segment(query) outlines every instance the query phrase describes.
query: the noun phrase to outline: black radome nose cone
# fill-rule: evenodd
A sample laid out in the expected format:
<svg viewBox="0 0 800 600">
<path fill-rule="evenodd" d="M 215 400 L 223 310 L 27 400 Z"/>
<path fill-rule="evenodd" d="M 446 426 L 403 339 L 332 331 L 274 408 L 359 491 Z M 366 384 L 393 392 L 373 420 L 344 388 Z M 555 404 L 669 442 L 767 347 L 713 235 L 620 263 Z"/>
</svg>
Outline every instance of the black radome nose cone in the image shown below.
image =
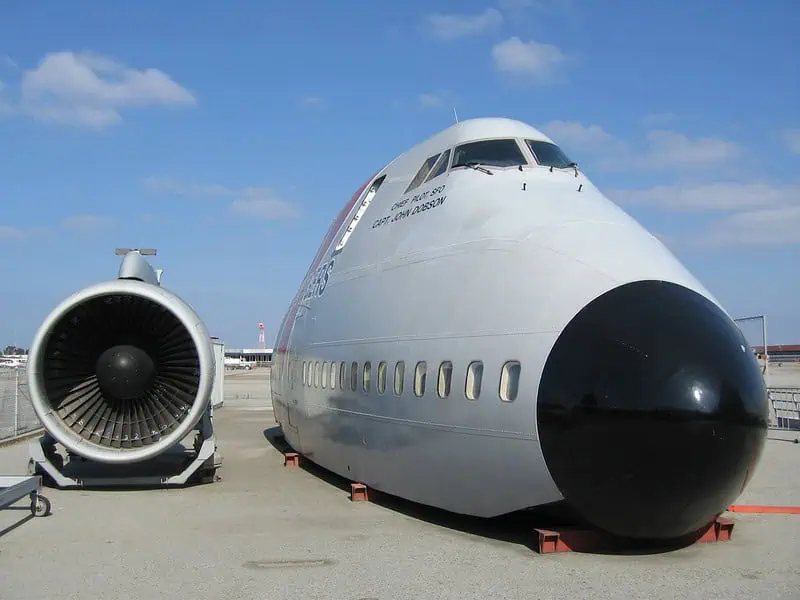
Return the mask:
<svg viewBox="0 0 800 600">
<path fill-rule="evenodd" d="M 114 400 L 132 400 L 140 397 L 150 388 L 155 376 L 155 364 L 151 357 L 144 351 L 137 347 L 130 345 L 118 345 L 105 350 L 96 362 L 96 374 L 100 388 L 107 397 Z"/>
<path fill-rule="evenodd" d="M 631 538 L 668 539 L 690 534 L 707 525 L 740 495 L 760 458 L 766 438 L 768 406 L 764 381 L 756 360 L 740 330 L 717 306 L 692 290 L 667 282 L 645 281 L 624 285 L 604 294 L 583 308 L 561 333 L 545 365 L 538 394 L 537 415 L 541 447 L 550 473 L 568 503 L 589 522 L 614 534 Z"/>
</svg>

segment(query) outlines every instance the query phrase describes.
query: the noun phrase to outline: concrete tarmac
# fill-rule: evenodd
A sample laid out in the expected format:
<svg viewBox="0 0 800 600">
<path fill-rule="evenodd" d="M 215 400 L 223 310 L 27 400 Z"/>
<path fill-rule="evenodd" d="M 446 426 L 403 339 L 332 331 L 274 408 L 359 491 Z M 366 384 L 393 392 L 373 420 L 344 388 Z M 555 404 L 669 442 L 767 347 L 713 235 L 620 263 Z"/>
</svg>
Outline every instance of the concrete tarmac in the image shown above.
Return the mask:
<svg viewBox="0 0 800 600">
<path fill-rule="evenodd" d="M 771 388 L 796 388 L 800 389 L 800 363 L 784 363 L 770 362 L 765 375 L 765 381 L 767 386 Z M 760 363 L 763 370 L 763 362 Z"/>
<path fill-rule="evenodd" d="M 220 482 L 184 489 L 132 491 L 42 490 L 52 501 L 53 515 L 31 519 L 26 500 L 0 513 L 0 596 L 3 600 L 82 599 L 166 600 L 192 598 L 290 600 L 321 599 L 368 600 L 449 598 L 491 600 L 510 598 L 593 599 L 665 598 L 700 599 L 799 598 L 800 585 L 800 515 L 728 513 L 737 522 L 732 541 L 647 554 L 537 554 L 532 548 L 535 541 L 524 518 L 485 520 L 459 517 L 377 494 L 372 503 L 350 503 L 348 482 L 316 469 L 285 469 L 281 455 L 268 439 L 276 432 L 269 399 L 268 369 L 226 376 L 226 404 L 214 414 L 223 462 Z M 760 467 L 738 503 L 800 505 L 797 471 L 800 445 L 785 441 L 788 435 L 772 431 Z M 25 474 L 28 448 L 24 443 L 0 449 L 0 474 Z"/>
</svg>

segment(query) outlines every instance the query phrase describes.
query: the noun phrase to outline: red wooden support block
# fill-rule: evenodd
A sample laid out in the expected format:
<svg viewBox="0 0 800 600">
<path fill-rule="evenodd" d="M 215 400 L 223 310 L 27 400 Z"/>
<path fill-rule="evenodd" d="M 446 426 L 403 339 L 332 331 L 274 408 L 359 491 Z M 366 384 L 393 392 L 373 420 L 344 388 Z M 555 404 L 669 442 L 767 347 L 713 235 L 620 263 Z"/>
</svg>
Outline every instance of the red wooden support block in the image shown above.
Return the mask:
<svg viewBox="0 0 800 600">
<path fill-rule="evenodd" d="M 560 534 L 556 531 L 541 529 L 536 528 L 535 531 L 538 536 L 538 553 L 552 553 L 562 551 L 566 549 L 559 548 Z"/>
<path fill-rule="evenodd" d="M 351 501 L 368 501 L 368 497 L 367 488 L 364 484 L 356 483 L 351 483 L 351 493 L 350 497 Z"/>
<path fill-rule="evenodd" d="M 624 549 L 624 542 L 600 530 L 572 528 L 568 527 L 557 530 L 535 528 L 534 531 L 538 537 L 537 546 L 538 553 L 575 552 L 595 552 L 613 549 Z M 698 532 L 692 543 L 708 543 L 722 541 L 729 541 L 732 537 L 735 521 L 719 517 L 704 529 Z"/>
<path fill-rule="evenodd" d="M 718 517 L 715 522 L 715 526 L 717 541 L 729 541 L 732 537 L 734 526 L 735 525 L 734 521 L 726 518 Z"/>
<path fill-rule="evenodd" d="M 717 517 L 708 527 L 702 535 L 697 539 L 697 543 L 709 543 L 721 541 L 729 541 L 732 537 L 735 522 L 729 519 Z"/>
<path fill-rule="evenodd" d="M 284 454 L 284 466 L 291 467 L 298 467 L 300 458 L 299 454 L 291 452 Z"/>
<path fill-rule="evenodd" d="M 535 528 L 538 538 L 538 553 L 567 552 L 591 552 L 610 547 L 614 544 L 614 540 L 605 532 L 598 530 L 581 529 L 568 527 L 558 530 Z"/>
</svg>

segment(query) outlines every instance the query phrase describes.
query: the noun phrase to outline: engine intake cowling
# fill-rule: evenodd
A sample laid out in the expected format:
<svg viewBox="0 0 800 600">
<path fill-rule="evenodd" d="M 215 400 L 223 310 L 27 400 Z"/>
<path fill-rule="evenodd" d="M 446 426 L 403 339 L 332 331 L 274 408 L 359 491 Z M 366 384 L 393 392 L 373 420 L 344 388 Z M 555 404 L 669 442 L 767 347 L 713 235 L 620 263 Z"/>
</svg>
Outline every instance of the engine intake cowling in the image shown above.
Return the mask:
<svg viewBox="0 0 800 600">
<path fill-rule="evenodd" d="M 159 286 L 132 279 L 118 279 L 87 287 L 64 301 L 47 317 L 34 338 L 28 362 L 28 383 L 33 407 L 46 430 L 70 451 L 91 460 L 107 463 L 132 463 L 155 457 L 180 442 L 197 424 L 210 402 L 215 370 L 211 340 L 204 325 L 193 309 L 180 298 Z"/>
</svg>

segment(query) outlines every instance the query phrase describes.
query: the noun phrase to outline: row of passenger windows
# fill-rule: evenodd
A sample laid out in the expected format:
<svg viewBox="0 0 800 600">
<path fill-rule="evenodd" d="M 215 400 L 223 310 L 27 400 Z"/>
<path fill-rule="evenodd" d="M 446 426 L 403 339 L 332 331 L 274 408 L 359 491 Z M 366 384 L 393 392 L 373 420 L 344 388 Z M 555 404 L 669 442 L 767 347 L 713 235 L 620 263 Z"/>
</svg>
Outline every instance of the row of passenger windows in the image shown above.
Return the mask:
<svg viewBox="0 0 800 600">
<path fill-rule="evenodd" d="M 568 168 L 576 165 L 559 147 L 552 143 L 540 140 L 524 139 L 524 146 L 520 145 L 523 141 L 512 138 L 492 139 L 470 142 L 457 146 L 454 151 L 452 164 L 450 166 L 451 148 L 427 158 L 405 191 L 406 194 L 424 182 L 426 183 L 452 169 L 468 166 L 472 164 L 499 167 L 522 166 L 531 164 L 525 155 L 523 148 L 527 148 L 537 165 L 555 168 Z"/>
<path fill-rule="evenodd" d="M 357 391 L 360 373 L 361 389 L 364 393 L 369 393 L 372 385 L 372 364 L 369 360 L 363 364 L 360 370 L 357 362 L 302 361 L 302 383 L 307 387 L 337 389 Z M 517 396 L 521 367 L 519 361 L 507 361 L 501 369 L 498 393 L 501 400 L 505 402 L 513 402 Z M 472 361 L 467 367 L 464 380 L 463 393 L 468 400 L 479 400 L 483 381 L 484 366 L 482 361 Z M 436 393 L 441 398 L 448 398 L 452 392 L 453 364 L 449 361 L 444 361 L 439 365 L 436 381 Z M 426 391 L 428 368 L 427 361 L 416 362 L 413 377 L 413 392 L 416 397 L 423 397 Z M 394 364 L 391 386 L 395 396 L 401 396 L 404 391 L 406 366 L 404 361 L 399 361 Z M 386 393 L 389 368 L 387 361 L 382 361 L 377 364 L 376 387 L 379 396 Z"/>
</svg>

